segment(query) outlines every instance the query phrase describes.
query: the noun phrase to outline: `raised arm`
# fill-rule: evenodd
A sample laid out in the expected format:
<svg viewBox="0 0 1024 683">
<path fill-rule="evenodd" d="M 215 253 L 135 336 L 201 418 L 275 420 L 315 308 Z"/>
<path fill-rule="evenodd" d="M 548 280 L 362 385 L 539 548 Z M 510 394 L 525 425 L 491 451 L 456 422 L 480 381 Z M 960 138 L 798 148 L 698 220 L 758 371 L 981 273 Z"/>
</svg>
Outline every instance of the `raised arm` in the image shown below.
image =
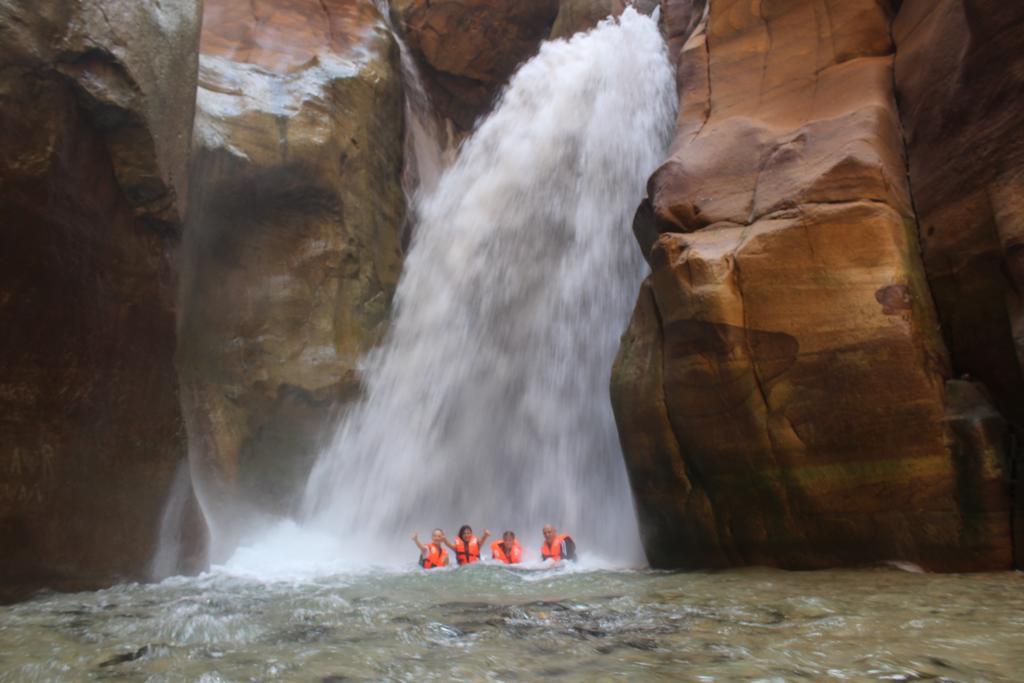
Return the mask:
<svg viewBox="0 0 1024 683">
<path fill-rule="evenodd" d="M 421 542 L 418 537 L 418 533 L 415 533 L 412 535 L 412 539 L 419 549 L 420 549 L 421 553 L 426 553 L 428 549 L 426 545 Z"/>
<path fill-rule="evenodd" d="M 447 536 L 444 536 L 441 540 L 447 547 L 454 551 L 457 551 L 456 547 L 448 540 Z"/>
<path fill-rule="evenodd" d="M 479 541 L 479 545 L 482 552 L 488 538 L 490 537 L 491 533 L 489 530 L 485 529 L 483 535 Z"/>
</svg>

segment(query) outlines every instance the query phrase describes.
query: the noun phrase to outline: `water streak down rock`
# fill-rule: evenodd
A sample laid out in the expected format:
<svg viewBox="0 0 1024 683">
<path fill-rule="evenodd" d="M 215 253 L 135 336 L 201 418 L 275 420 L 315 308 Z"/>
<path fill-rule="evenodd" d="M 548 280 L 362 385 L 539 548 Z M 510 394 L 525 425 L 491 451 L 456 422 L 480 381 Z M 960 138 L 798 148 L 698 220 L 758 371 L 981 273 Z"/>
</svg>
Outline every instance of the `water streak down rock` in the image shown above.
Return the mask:
<svg viewBox="0 0 1024 683">
<path fill-rule="evenodd" d="M 891 11 L 875 0 L 828 2 L 765 0 L 759 2 L 670 0 L 663 4 L 677 52 L 682 97 L 671 157 L 649 180 L 649 201 L 638 211 L 634 227 L 652 265 L 613 373 L 613 401 L 650 560 L 658 567 L 765 565 L 808 568 L 898 559 L 945 570 L 1007 568 L 1011 562 L 1004 432 L 981 391 L 947 386 L 949 363 L 919 252 L 916 222 L 907 183 L 901 126 L 894 95 Z"/>
<path fill-rule="evenodd" d="M 435 106 L 442 117 L 452 120 L 459 131 L 468 131 L 478 116 L 489 110 L 497 93 L 520 63 L 535 54 L 541 41 L 547 36 L 558 13 L 558 0 L 410 0 L 396 0 L 392 5 L 405 39 L 418 61 Z"/>
<path fill-rule="evenodd" d="M 187 158 L 193 117 L 199 18 L 198 2 L 79 3 L 7 0 L 0 5 L 0 206 L 2 270 L 0 282 L 0 494 L 0 593 L 46 587 L 98 586 L 125 578 L 145 578 L 161 517 L 161 504 L 186 447 L 174 371 L 176 270 L 174 256 L 185 208 Z"/>
<path fill-rule="evenodd" d="M 398 49 L 374 3 L 349 0 L 296 0 L 266 1 L 206 0 L 203 27 L 193 169 L 194 199 L 186 236 L 181 325 L 180 371 L 197 486 L 213 531 L 213 560 L 231 549 L 244 521 L 257 523 L 261 514 L 286 514 L 319 446 L 320 430 L 341 406 L 358 393 L 357 362 L 382 334 L 401 265 L 403 130 L 403 93 Z"/>
</svg>

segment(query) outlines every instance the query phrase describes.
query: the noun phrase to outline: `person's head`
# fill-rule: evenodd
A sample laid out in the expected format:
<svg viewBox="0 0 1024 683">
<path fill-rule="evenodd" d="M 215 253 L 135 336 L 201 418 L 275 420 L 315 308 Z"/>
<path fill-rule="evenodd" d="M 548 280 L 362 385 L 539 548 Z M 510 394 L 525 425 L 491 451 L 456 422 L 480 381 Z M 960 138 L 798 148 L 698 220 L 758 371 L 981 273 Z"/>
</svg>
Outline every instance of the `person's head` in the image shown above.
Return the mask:
<svg viewBox="0 0 1024 683">
<path fill-rule="evenodd" d="M 470 525 L 464 525 L 459 529 L 458 536 L 465 541 L 469 541 L 473 534 L 472 529 Z"/>
<path fill-rule="evenodd" d="M 443 530 L 439 528 L 435 528 L 432 533 L 432 543 L 440 545 L 443 540 L 445 536 Z"/>
<path fill-rule="evenodd" d="M 516 540 L 515 533 L 511 531 L 505 531 L 502 536 L 502 540 L 504 544 L 508 545 L 512 545 Z"/>
<path fill-rule="evenodd" d="M 555 539 L 556 535 L 556 531 L 554 527 L 549 524 L 544 524 L 542 531 L 545 541 L 549 543 Z"/>
</svg>

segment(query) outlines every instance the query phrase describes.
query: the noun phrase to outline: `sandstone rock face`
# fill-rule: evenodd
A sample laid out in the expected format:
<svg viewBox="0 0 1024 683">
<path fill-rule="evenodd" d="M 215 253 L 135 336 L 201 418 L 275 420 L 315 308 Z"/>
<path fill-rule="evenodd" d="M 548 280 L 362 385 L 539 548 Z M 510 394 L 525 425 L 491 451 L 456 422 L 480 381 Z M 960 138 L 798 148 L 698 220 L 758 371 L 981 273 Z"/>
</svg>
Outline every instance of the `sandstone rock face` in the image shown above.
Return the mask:
<svg viewBox="0 0 1024 683">
<path fill-rule="evenodd" d="M 392 6 L 405 40 L 416 58 L 438 114 L 452 121 L 458 131 L 469 131 L 477 117 L 490 109 L 494 98 L 519 64 L 535 54 L 541 41 L 547 37 L 559 12 L 559 0 L 396 0 Z"/>
<path fill-rule="evenodd" d="M 0 279 L 0 414 L 0 544 L 5 556 L 0 565 L 0 590 L 9 597 L 40 586 L 63 588 L 103 585 L 119 578 L 144 578 L 155 546 L 162 504 L 177 465 L 186 453 L 174 371 L 176 282 L 173 256 L 185 210 L 187 158 L 192 125 L 200 16 L 197 2 L 78 3 L 5 0 L 0 6 L 0 149 L 0 214 L 4 265 Z"/>
<path fill-rule="evenodd" d="M 631 6 L 639 12 L 650 15 L 658 5 L 657 0 L 641 0 L 634 2 L 626 0 L 560 0 L 558 13 L 549 35 L 549 39 L 567 38 L 578 32 L 586 31 L 594 27 L 602 20 L 611 16 L 619 16 L 627 7 Z"/>
<path fill-rule="evenodd" d="M 536 54 L 543 40 L 569 37 L 577 32 L 589 30 L 606 17 L 620 15 L 628 5 L 648 15 L 658 6 L 657 0 L 455 0 L 394 0 L 391 4 L 393 14 L 423 76 L 428 93 L 439 117 L 451 123 L 455 141 L 466 135 L 477 119 L 491 110 L 494 101 L 517 67 Z"/>
<path fill-rule="evenodd" d="M 1021 105 L 1024 100 L 1024 5 L 990 0 L 904 1 L 892 29 L 897 42 L 896 81 L 910 159 L 910 175 L 921 234 L 923 259 L 956 375 L 965 373 L 985 384 L 992 392 L 997 408 L 1013 423 L 1019 435 L 1024 428 L 1024 300 L 1024 138 Z M 1018 511 L 1018 553 L 1024 546 L 1024 514 Z"/>
<path fill-rule="evenodd" d="M 192 211 L 186 236 L 181 333 L 180 372 L 200 496 L 214 533 L 215 548 L 229 548 L 236 530 L 230 524 L 248 504 L 270 512 L 287 512 L 322 442 L 322 428 L 330 424 L 340 406 L 358 391 L 356 364 L 381 337 L 401 265 L 403 98 L 398 49 L 373 4 L 347 0 L 295 0 L 268 2 L 206 0 L 195 133 Z"/>
<path fill-rule="evenodd" d="M 612 374 L 613 401 L 651 563 L 662 568 L 760 564 L 804 569 L 900 558 L 934 569 L 1006 568 L 1011 562 L 1003 425 L 981 392 L 946 385 L 951 371 L 921 262 L 894 92 L 890 13 L 875 0 L 836 2 L 711 0 L 705 15 L 703 3 L 670 1 L 663 6 L 675 46 L 682 89 L 677 134 L 668 160 L 653 176 L 634 228 L 652 266 Z"/>
</svg>

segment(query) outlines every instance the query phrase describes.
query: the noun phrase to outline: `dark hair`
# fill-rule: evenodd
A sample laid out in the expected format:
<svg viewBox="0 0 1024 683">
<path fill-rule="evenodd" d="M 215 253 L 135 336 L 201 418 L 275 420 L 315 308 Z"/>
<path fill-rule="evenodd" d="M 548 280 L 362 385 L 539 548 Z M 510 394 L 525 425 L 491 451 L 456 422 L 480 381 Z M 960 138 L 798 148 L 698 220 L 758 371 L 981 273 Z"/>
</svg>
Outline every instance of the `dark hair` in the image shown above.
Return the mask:
<svg viewBox="0 0 1024 683">
<path fill-rule="evenodd" d="M 506 535 L 508 535 L 514 538 L 515 538 L 515 533 L 512 531 L 509 530 L 502 533 L 503 537 Z"/>
<path fill-rule="evenodd" d="M 464 532 L 468 530 L 472 532 L 472 529 L 470 525 L 466 524 L 461 526 L 458 533 L 458 537 L 460 538 L 462 537 Z"/>
</svg>

